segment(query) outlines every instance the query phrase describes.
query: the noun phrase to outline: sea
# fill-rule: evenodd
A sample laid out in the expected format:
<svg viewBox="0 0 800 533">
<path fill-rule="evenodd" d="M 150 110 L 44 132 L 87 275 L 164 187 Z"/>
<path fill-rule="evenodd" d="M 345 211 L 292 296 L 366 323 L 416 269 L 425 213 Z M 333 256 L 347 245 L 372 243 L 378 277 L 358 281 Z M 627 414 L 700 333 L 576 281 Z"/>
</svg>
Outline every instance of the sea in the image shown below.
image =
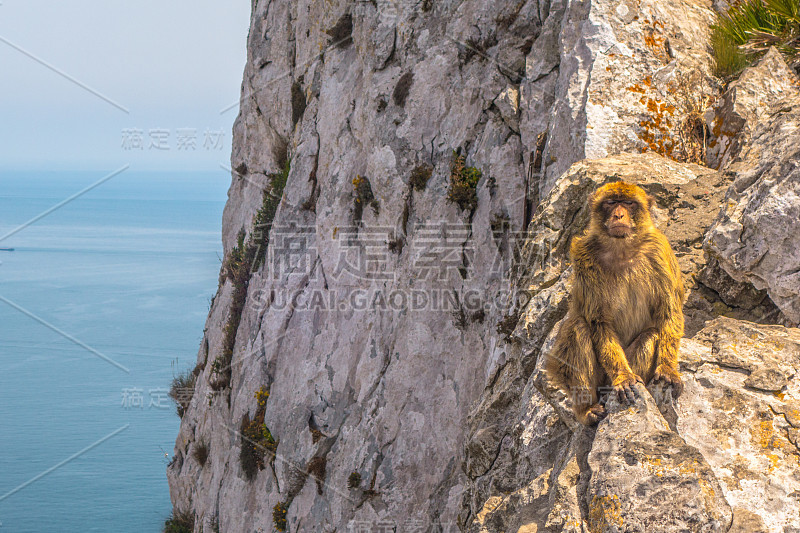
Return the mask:
<svg viewBox="0 0 800 533">
<path fill-rule="evenodd" d="M 230 177 L 228 172 L 146 172 L 128 168 L 112 176 L 112 171 L 70 172 L 0 171 L 0 248 L 14 248 L 0 253 L 0 532 L 159 532 L 172 509 L 165 472 L 172 453 L 180 421 L 167 392 L 173 376 L 194 366 L 211 298 L 216 291 L 221 253 L 221 218 Z"/>
</svg>

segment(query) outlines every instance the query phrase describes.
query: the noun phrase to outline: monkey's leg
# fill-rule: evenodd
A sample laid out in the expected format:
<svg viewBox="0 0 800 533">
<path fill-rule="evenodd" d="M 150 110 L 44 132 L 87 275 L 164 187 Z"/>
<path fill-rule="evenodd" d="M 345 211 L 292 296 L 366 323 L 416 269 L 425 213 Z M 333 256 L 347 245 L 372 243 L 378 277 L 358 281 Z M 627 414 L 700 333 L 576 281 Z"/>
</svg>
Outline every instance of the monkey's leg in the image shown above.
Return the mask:
<svg viewBox="0 0 800 533">
<path fill-rule="evenodd" d="M 596 402 L 590 404 L 588 403 L 574 406 L 576 417 L 581 423 L 588 426 L 592 426 L 598 424 L 601 420 L 607 416 L 607 412 L 602 404 Z"/>
<path fill-rule="evenodd" d="M 632 371 L 625 353 L 611 327 L 606 323 L 598 322 L 595 327 L 593 337 L 599 362 L 611 381 L 613 389 L 621 401 L 631 403 L 635 400 L 634 385 L 637 381 L 643 383 L 642 379 Z"/>
<path fill-rule="evenodd" d="M 658 330 L 654 328 L 648 328 L 638 335 L 624 350 L 628 362 L 633 372 L 644 380 L 649 381 L 652 377 L 655 370 L 655 352 L 658 336 Z"/>
<path fill-rule="evenodd" d="M 594 353 L 590 331 L 584 320 L 568 316 L 562 325 L 553 348 L 547 359 L 545 369 L 548 376 L 554 384 L 566 392 L 570 398 L 577 420 L 586 425 L 594 425 L 607 415 L 605 408 L 598 402 L 597 389 L 604 376 L 603 370 L 598 363 Z"/>
</svg>

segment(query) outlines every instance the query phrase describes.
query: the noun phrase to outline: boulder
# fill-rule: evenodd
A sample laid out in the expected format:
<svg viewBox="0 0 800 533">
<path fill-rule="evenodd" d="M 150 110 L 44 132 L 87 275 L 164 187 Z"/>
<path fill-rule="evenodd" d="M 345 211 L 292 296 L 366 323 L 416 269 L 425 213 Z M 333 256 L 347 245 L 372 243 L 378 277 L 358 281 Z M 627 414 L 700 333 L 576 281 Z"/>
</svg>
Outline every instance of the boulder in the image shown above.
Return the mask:
<svg viewBox="0 0 800 533">
<path fill-rule="evenodd" d="M 778 50 L 773 47 L 754 65 L 745 69 L 737 79 L 730 84 L 723 95 L 705 115 L 710 135 L 706 158 L 709 167 L 717 169 L 725 169 L 735 160 L 752 135 L 754 130 L 772 105 L 785 98 L 797 94 L 800 81 L 786 63 Z"/>
<path fill-rule="evenodd" d="M 800 322 L 800 142 L 800 93 L 780 101 L 769 108 L 754 126 L 749 142 L 728 170 L 734 180 L 724 199 L 723 208 L 704 239 L 704 246 L 734 280 L 751 283 L 756 289 L 766 290 L 770 297 L 792 325 Z"/>
<path fill-rule="evenodd" d="M 800 329 L 763 325 L 721 317 L 709 324 L 692 339 L 683 340 L 681 351 L 681 367 L 686 389 L 675 404 L 678 434 L 701 452 L 716 474 L 726 499 L 733 509 L 735 522 L 752 524 L 745 531 L 785 532 L 800 530 L 800 503 L 797 498 L 800 487 L 800 385 L 796 378 L 800 369 Z"/>
<path fill-rule="evenodd" d="M 636 384 L 635 391 L 637 397 L 631 406 L 622 405 L 613 396 L 607 401 L 608 417 L 600 422 L 587 460 L 591 475 L 586 494 L 589 530 L 593 532 L 642 532 L 657 531 L 666 533 L 690 531 L 715 532 L 728 531 L 732 518 L 730 507 L 724 497 L 714 473 L 702 454 L 671 429 L 659 410 L 654 399 L 642 384 Z"/>
</svg>

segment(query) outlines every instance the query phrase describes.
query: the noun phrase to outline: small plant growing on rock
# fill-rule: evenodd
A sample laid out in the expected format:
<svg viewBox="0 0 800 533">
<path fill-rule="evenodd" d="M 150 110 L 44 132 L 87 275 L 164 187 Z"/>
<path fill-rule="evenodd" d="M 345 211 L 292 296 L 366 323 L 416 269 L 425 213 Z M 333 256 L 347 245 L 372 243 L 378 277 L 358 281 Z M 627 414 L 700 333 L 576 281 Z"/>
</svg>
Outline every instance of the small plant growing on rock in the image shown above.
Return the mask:
<svg viewBox="0 0 800 533">
<path fill-rule="evenodd" d="M 387 244 L 389 251 L 393 253 L 398 254 L 402 253 L 403 248 L 405 244 L 405 239 L 401 236 L 388 240 Z"/>
<path fill-rule="evenodd" d="M 320 430 L 314 428 L 310 428 L 309 430 L 312 436 L 312 443 L 315 444 L 322 438 L 325 436 Z"/>
<path fill-rule="evenodd" d="M 231 378 L 231 364 L 236 337 L 246 301 L 248 285 L 252 273 L 258 270 L 263 263 L 269 242 L 269 233 L 286 185 L 290 169 L 290 162 L 288 158 L 281 171 L 269 175 L 270 187 L 264 191 L 262 206 L 255 215 L 253 221 L 253 230 L 247 239 L 244 229 L 239 232 L 236 245 L 229 253 L 222 270 L 222 276 L 233 283 L 233 292 L 227 321 L 223 329 L 222 353 L 212 362 L 212 389 L 219 391 L 229 386 Z"/>
<path fill-rule="evenodd" d="M 204 467 L 207 462 L 209 454 L 209 448 L 208 444 L 204 441 L 198 441 L 194 446 L 192 451 L 192 455 L 201 467 Z"/>
<path fill-rule="evenodd" d="M 400 107 L 404 107 L 412 85 L 413 84 L 414 74 L 413 72 L 407 72 L 401 76 L 393 92 L 392 98 L 395 104 Z"/>
<path fill-rule="evenodd" d="M 352 182 L 354 190 L 354 218 L 356 225 L 361 222 L 363 215 L 363 208 L 367 205 L 371 207 L 376 217 L 380 211 L 380 204 L 374 196 L 369 179 L 358 175 Z"/>
<path fill-rule="evenodd" d="M 322 495 L 323 491 L 322 488 L 326 473 L 326 466 L 327 462 L 325 456 L 321 457 L 315 457 L 310 460 L 307 466 L 307 473 L 316 479 L 318 494 Z"/>
<path fill-rule="evenodd" d="M 477 206 L 477 186 L 482 176 L 481 171 L 474 167 L 465 166 L 465 156 L 454 153 L 454 160 L 451 167 L 450 186 L 448 193 L 448 200 L 458 205 L 463 210 L 473 211 Z"/>
<path fill-rule="evenodd" d="M 456 328 L 463 331 L 468 327 L 469 321 L 466 313 L 463 307 L 459 306 L 457 310 L 456 310 L 451 313 L 453 318 L 453 323 Z"/>
<path fill-rule="evenodd" d="M 250 421 L 249 417 L 246 413 L 242 420 L 241 429 L 241 439 L 240 462 L 244 472 L 248 480 L 254 479 L 258 471 L 263 469 L 265 466 L 264 458 L 268 451 L 272 456 L 277 449 L 278 443 L 274 438 L 264 422 L 257 419 Z"/>
<path fill-rule="evenodd" d="M 179 449 L 172 457 L 168 463 L 166 468 L 170 469 L 177 468 L 177 470 L 181 470 L 183 463 L 183 459 L 182 454 Z"/>
<path fill-rule="evenodd" d="M 267 400 L 269 393 L 267 389 L 263 387 L 254 394 L 258 404 L 252 421 L 247 412 L 243 415 L 240 427 L 241 444 L 240 455 L 240 463 L 247 479 L 251 480 L 255 478 L 257 472 L 265 467 L 265 456 L 269 454 L 273 458 L 278 446 L 278 442 L 273 436 L 264 421 Z"/>
<path fill-rule="evenodd" d="M 165 533 L 192 533 L 194 529 L 194 515 L 190 512 L 173 510 L 171 516 L 165 521 L 163 531 Z"/>
<path fill-rule="evenodd" d="M 355 489 L 360 488 L 362 478 L 360 473 L 354 471 L 349 475 L 347 483 L 347 487 L 350 489 Z"/>
<path fill-rule="evenodd" d="M 377 471 L 374 471 L 371 480 L 367 489 L 363 491 L 364 496 L 368 498 L 372 498 L 377 496 L 380 494 L 375 488 L 376 479 L 377 475 Z"/>
<path fill-rule="evenodd" d="M 642 114 L 638 124 L 637 136 L 643 143 L 642 152 L 652 151 L 673 160 L 704 165 L 708 143 L 708 129 L 705 122 L 704 112 L 716 97 L 718 91 L 715 82 L 699 70 L 692 70 L 687 72 L 676 71 L 674 78 L 667 82 L 665 92 L 655 85 L 651 76 L 646 76 L 641 84 L 636 83 L 626 88 L 630 92 L 641 95 L 639 102 L 642 106 Z"/>
<path fill-rule="evenodd" d="M 280 502 L 274 506 L 273 511 L 273 520 L 276 530 L 281 531 L 286 531 L 287 521 L 286 519 L 288 510 L 286 504 Z"/>
<path fill-rule="evenodd" d="M 705 165 L 709 131 L 706 125 L 704 114 L 715 98 L 715 90 L 709 86 L 705 76 L 696 69 L 687 73 L 678 73 L 674 82 L 669 84 L 667 101 L 672 103 L 672 107 L 678 110 L 678 114 L 681 118 L 676 125 L 675 149 L 669 154 L 662 154 L 679 161 Z"/>
<path fill-rule="evenodd" d="M 332 38 L 332 44 L 342 49 L 352 43 L 352 32 L 353 28 L 352 17 L 351 13 L 346 13 L 341 16 L 334 26 L 324 31 Z"/>
<path fill-rule="evenodd" d="M 777 47 L 792 68 L 800 73 L 800 0 L 743 0 L 718 17 L 717 21 L 712 27 L 711 41 L 718 74 L 724 77 L 735 75 L 762 55 L 772 46 Z"/>
<path fill-rule="evenodd" d="M 196 382 L 196 378 L 198 374 L 196 366 L 195 370 L 185 372 L 174 377 L 170 385 L 169 396 L 175 403 L 178 416 L 182 418 L 188 408 L 193 396 Z"/>
<path fill-rule="evenodd" d="M 412 171 L 410 178 L 410 183 L 414 190 L 421 191 L 425 189 L 432 174 L 433 167 L 425 163 L 417 165 Z"/>
<path fill-rule="evenodd" d="M 270 394 L 268 389 L 262 386 L 254 395 L 257 401 L 257 407 L 266 409 L 266 404 Z"/>
<path fill-rule="evenodd" d="M 512 342 L 512 338 L 511 336 L 519 321 L 519 317 L 515 311 L 514 311 L 504 316 L 498 323 L 496 329 L 497 333 L 503 336 L 506 342 Z"/>
<path fill-rule="evenodd" d="M 307 105 L 305 94 L 302 87 L 303 76 L 293 83 L 291 87 L 292 120 L 292 124 L 295 125 L 302 117 Z"/>
</svg>

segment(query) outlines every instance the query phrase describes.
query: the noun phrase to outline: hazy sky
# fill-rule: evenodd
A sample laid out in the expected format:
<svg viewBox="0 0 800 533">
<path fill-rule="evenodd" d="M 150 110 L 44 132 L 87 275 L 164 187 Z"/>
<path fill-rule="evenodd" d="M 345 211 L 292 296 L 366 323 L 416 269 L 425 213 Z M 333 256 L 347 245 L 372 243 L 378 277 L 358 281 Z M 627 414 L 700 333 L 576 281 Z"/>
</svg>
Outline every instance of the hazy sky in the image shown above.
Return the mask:
<svg viewBox="0 0 800 533">
<path fill-rule="evenodd" d="M 239 107 L 220 113 L 238 100 L 245 58 L 250 9 L 250 0 L 128 0 L 0 0 L 0 170 L 39 169 L 113 170 L 129 163 L 132 169 L 199 170 L 218 170 L 220 163 L 229 164 L 231 144 L 231 128 Z"/>
</svg>

